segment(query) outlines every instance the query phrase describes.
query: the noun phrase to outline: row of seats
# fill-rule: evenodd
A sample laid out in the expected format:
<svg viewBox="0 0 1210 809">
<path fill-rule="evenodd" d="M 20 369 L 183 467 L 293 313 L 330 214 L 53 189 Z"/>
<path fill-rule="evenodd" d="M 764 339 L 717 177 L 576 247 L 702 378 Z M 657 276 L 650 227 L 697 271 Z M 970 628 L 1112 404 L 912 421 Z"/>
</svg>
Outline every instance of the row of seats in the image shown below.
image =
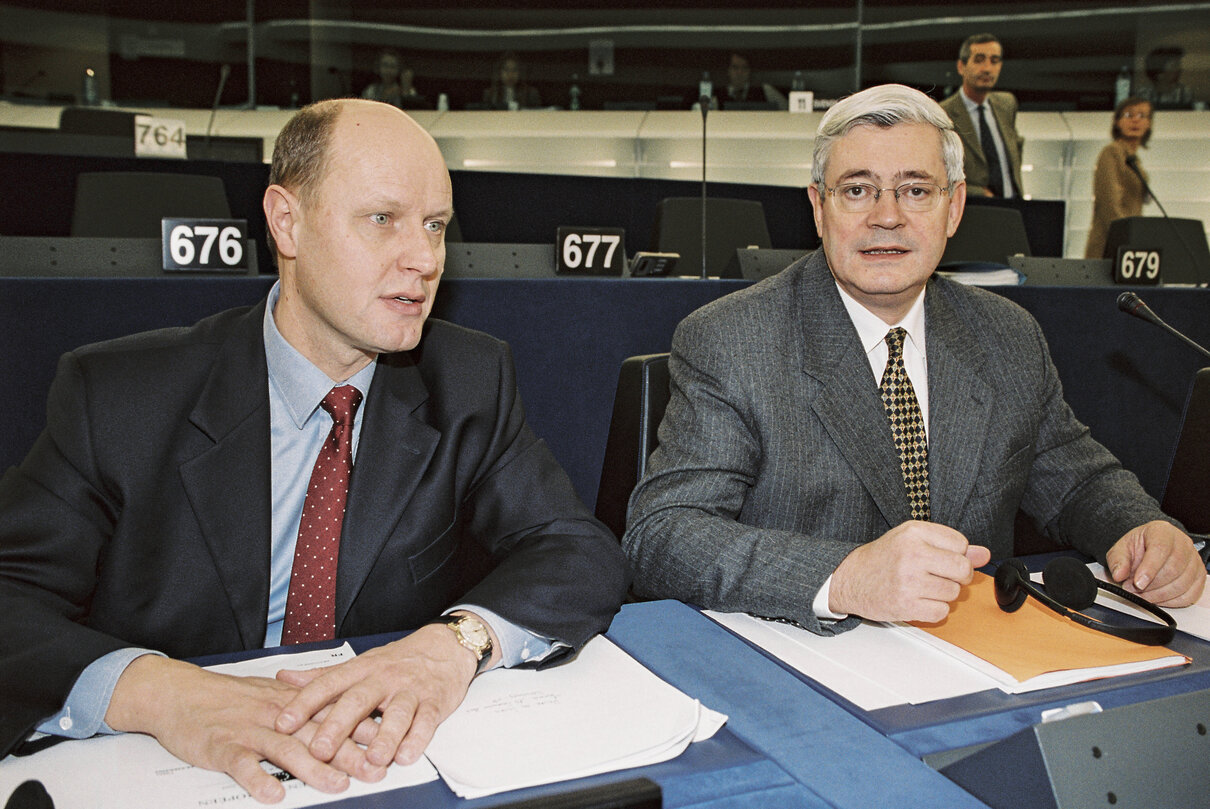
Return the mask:
<svg viewBox="0 0 1210 809">
<path fill-rule="evenodd" d="M 71 229 L 72 236 L 122 238 L 159 238 L 162 217 L 230 218 L 231 212 L 222 179 L 210 176 L 159 172 L 83 172 L 78 175 Z M 708 275 L 740 275 L 731 268 L 738 248 L 771 248 L 771 239 L 761 202 L 741 199 L 707 198 L 704 246 Z M 949 242 L 943 263 L 985 262 L 1005 263 L 1009 255 L 1029 254 L 1029 245 L 1020 212 L 1008 208 L 970 207 L 956 236 Z M 656 209 L 653 250 L 679 254 L 678 273 L 697 275 L 703 263 L 702 200 L 694 197 L 663 198 Z M 449 234 L 449 241 L 462 241 L 456 223 Z"/>
</svg>

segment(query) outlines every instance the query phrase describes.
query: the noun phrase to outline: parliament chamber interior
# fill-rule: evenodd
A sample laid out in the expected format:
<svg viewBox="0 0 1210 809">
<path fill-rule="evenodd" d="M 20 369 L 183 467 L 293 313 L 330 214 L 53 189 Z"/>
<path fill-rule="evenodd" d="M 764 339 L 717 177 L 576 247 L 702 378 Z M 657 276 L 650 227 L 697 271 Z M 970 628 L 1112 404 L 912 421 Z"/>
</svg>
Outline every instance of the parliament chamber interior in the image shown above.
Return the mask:
<svg viewBox="0 0 1210 809">
<path fill-rule="evenodd" d="M 962 91 L 959 46 L 971 33 L 994 32 L 1004 58 L 996 89 L 1015 96 L 1021 187 L 1008 199 L 971 196 L 938 271 L 1006 297 L 1038 320 L 1071 411 L 1193 538 L 1210 533 L 1210 257 L 1210 2 L 1037 0 L 951 4 L 880 0 L 763 0 L 759 3 L 530 1 L 354 4 L 348 0 L 229 0 L 184 6 L 131 0 L 0 1 L 0 317 L 6 336 L 0 366 L 0 470 L 18 466 L 44 430 L 48 392 L 61 355 L 83 345 L 157 328 L 187 326 L 227 308 L 259 303 L 277 279 L 262 203 L 278 131 L 306 104 L 332 98 L 380 98 L 401 107 L 436 141 L 451 176 L 455 217 L 446 235 L 446 265 L 431 316 L 491 334 L 509 345 L 527 421 L 563 468 L 581 501 L 620 537 L 630 490 L 641 475 L 668 393 L 666 355 L 678 323 L 700 307 L 763 282 L 821 246 L 809 195 L 816 132 L 828 109 L 850 94 L 882 83 L 906 84 L 939 102 Z M 346 799 L 348 806 L 531 807 L 1210 806 L 1204 775 L 1210 763 L 1210 600 L 1203 596 L 1168 647 L 1184 665 L 1030 690 L 957 691 L 939 698 L 868 703 L 801 660 L 830 657 L 825 643 L 787 653 L 776 622 L 758 627 L 674 600 L 630 601 L 605 636 L 665 682 L 728 718 L 720 731 L 663 762 L 611 768 L 468 800 L 439 780 Z M 1098 164 L 1131 100 L 1147 104 L 1150 128 L 1131 167 L 1146 189 L 1141 210 L 1113 218 L 1103 250 L 1087 256 Z M 1016 550 L 1036 571 L 1062 550 L 1019 516 Z M 0 759 L 0 805 L 21 808 L 15 774 L 67 743 L 29 757 Z M 202 221 L 225 234 L 207 259 L 169 233 Z M 1130 291 L 1164 322 L 1143 322 Z M 357 638 L 358 653 L 383 640 Z M 127 803 L 116 782 L 111 806 Z"/>
</svg>

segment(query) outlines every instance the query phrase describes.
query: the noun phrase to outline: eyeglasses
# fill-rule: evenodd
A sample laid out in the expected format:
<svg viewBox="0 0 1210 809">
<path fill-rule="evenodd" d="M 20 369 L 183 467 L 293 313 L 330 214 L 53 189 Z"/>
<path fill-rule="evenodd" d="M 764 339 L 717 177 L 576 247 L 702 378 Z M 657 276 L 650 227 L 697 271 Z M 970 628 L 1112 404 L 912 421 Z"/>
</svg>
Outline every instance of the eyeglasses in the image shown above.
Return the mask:
<svg viewBox="0 0 1210 809">
<path fill-rule="evenodd" d="M 1149 119 L 1152 117 L 1150 113 L 1134 112 L 1125 112 L 1121 114 L 1120 118 L 1125 119 Z"/>
<path fill-rule="evenodd" d="M 841 210 L 850 213 L 862 213 L 872 210 L 885 191 L 892 191 L 896 201 L 903 211 L 918 213 L 928 212 L 936 209 L 940 203 L 942 196 L 952 192 L 953 184 L 943 187 L 933 183 L 909 182 L 894 188 L 881 188 L 865 183 L 847 183 L 831 188 L 824 186 L 825 192 L 831 195 Z"/>
</svg>

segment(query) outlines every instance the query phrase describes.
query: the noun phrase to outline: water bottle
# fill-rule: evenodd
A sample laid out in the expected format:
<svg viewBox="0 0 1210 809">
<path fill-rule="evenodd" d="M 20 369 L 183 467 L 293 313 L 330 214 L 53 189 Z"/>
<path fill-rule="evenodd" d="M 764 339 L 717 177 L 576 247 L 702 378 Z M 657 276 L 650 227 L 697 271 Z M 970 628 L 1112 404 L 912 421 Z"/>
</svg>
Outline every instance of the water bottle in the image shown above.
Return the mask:
<svg viewBox="0 0 1210 809">
<path fill-rule="evenodd" d="M 577 83 L 578 79 L 578 74 L 573 74 L 572 79 L 572 83 L 569 90 L 569 109 L 573 111 L 577 111 L 581 109 L 581 99 L 580 101 L 581 91 Z"/>
<path fill-rule="evenodd" d="M 1129 96 L 1131 91 L 1131 73 L 1128 66 L 1123 65 L 1118 74 L 1115 83 L 1115 94 L 1114 105 L 1115 107 Z"/>
<path fill-rule="evenodd" d="M 83 106 L 95 106 L 99 104 L 99 93 L 95 71 L 91 68 L 85 68 L 82 80 L 81 102 Z"/>
<path fill-rule="evenodd" d="M 791 90 L 794 91 L 806 91 L 806 81 L 804 73 L 800 70 L 796 70 L 793 75 Z"/>
<path fill-rule="evenodd" d="M 704 71 L 700 82 L 699 83 L 699 99 L 702 97 L 711 98 L 713 94 L 712 86 L 712 82 L 708 71 Z"/>
<path fill-rule="evenodd" d="M 449 98 L 448 94 L 443 92 L 438 95 L 437 104 L 437 111 L 449 111 Z"/>
</svg>

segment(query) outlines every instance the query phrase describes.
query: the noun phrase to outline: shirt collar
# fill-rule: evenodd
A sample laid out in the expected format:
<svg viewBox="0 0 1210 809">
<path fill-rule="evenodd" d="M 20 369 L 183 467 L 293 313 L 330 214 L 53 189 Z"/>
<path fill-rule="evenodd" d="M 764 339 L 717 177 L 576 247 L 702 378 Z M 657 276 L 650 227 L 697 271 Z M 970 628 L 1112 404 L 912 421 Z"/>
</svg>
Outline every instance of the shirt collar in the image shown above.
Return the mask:
<svg viewBox="0 0 1210 809">
<path fill-rule="evenodd" d="M 847 312 L 856 330 L 864 352 L 868 354 L 882 343 L 890 329 L 897 326 L 904 328 L 912 344 L 922 356 L 925 356 L 924 290 L 919 294 L 906 314 L 898 323 L 889 325 L 862 305 L 837 284 L 837 289 Z"/>
<path fill-rule="evenodd" d="M 273 313 L 280 291 L 280 280 L 273 285 L 268 295 L 263 325 L 263 338 L 270 384 L 274 386 L 296 426 L 301 429 L 319 407 L 323 399 L 334 386 L 341 384 L 354 385 L 366 399 L 377 363 L 372 362 L 347 380 L 334 381 L 305 357 L 282 336 L 276 326 Z"/>
<path fill-rule="evenodd" d="M 959 93 L 968 111 L 972 118 L 976 117 L 980 103 L 976 102 L 967 95 L 964 89 L 960 88 Z M 981 105 L 986 107 L 990 113 L 990 106 L 988 102 L 989 95 Z"/>
</svg>

